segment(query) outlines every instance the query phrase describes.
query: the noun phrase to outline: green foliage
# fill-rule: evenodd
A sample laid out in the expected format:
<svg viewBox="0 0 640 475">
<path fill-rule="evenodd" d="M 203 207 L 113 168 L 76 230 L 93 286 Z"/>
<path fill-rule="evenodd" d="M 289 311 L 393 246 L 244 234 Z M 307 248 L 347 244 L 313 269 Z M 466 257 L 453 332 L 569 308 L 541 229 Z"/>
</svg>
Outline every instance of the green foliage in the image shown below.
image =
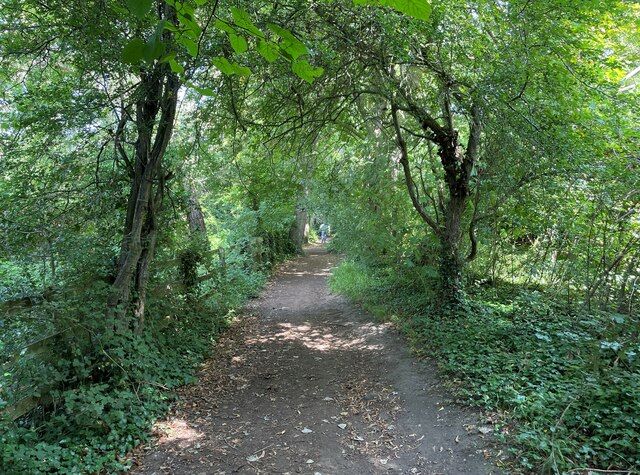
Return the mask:
<svg viewBox="0 0 640 475">
<path fill-rule="evenodd" d="M 6 420 L 1 422 L 3 452 L 0 458 L 0 472 L 16 474 L 113 472 L 128 467 L 127 453 L 148 438 L 148 428 L 167 408 L 173 398 L 171 390 L 179 386 L 194 381 L 194 372 L 203 357 L 212 349 L 215 336 L 229 325 L 234 313 L 228 310 L 243 304 L 247 297 L 255 296 L 265 281 L 265 275 L 254 271 L 240 254 L 233 253 L 228 256 L 226 270 L 212 283 L 214 292 L 205 302 L 178 295 L 149 297 L 148 332 L 141 336 L 130 332 L 105 334 L 101 326 L 101 319 L 91 318 L 102 311 L 101 298 L 95 301 L 79 300 L 74 305 L 67 300 L 60 316 L 75 324 L 75 330 L 60 334 L 56 340 L 56 348 L 66 348 L 65 352 L 56 351 L 56 359 L 43 366 L 40 359 L 21 359 L 16 362 L 10 374 L 5 374 L 0 396 L 9 406 L 29 394 L 23 390 L 13 393 L 10 388 L 33 387 L 52 398 L 55 406 L 43 405 L 14 422 Z M 94 298 L 105 295 L 94 292 Z"/>
<path fill-rule="evenodd" d="M 331 281 L 333 289 L 362 301 L 378 315 L 396 320 L 411 338 L 417 354 L 435 355 L 452 391 L 464 402 L 491 410 L 508 412 L 494 427 L 497 436 L 514 447 L 515 464 L 536 473 L 565 473 L 579 467 L 604 467 L 621 470 L 632 470 L 640 464 L 637 449 L 640 443 L 640 345 L 636 337 L 640 329 L 639 317 L 602 312 L 576 314 L 542 293 L 514 288 L 478 288 L 472 292 L 473 302 L 466 313 L 446 318 L 435 312 L 428 299 L 419 297 L 423 292 L 407 284 L 407 280 L 380 269 L 375 270 L 346 261 L 338 268 Z"/>
<path fill-rule="evenodd" d="M 292 63 L 292 71 L 300 77 L 309 83 L 313 83 L 316 78 L 321 77 L 324 72 L 324 69 L 320 67 L 316 68 L 312 66 L 304 59 L 295 58 Z"/>
<path fill-rule="evenodd" d="M 393 8 L 399 12 L 420 20 L 427 21 L 431 15 L 431 4 L 426 0 L 354 0 L 354 4 L 359 5 L 375 5 L 389 7 Z"/>
<path fill-rule="evenodd" d="M 331 290 L 342 294 L 346 296 L 350 299 L 359 302 L 370 300 L 375 294 L 376 284 L 378 280 L 377 277 L 366 271 L 364 267 L 351 261 L 343 261 L 340 265 L 334 272 L 330 280 L 330 286 Z"/>
<path fill-rule="evenodd" d="M 258 293 L 264 284 L 269 267 L 292 253 L 287 233 L 293 207 L 266 203 L 255 210 L 247 209 L 231 195 L 202 197 L 203 209 L 213 232 L 187 239 L 185 199 L 157 217 L 165 232 L 158 239 L 159 254 L 149 283 L 145 332 L 141 335 L 128 331 L 109 332 L 104 326 L 104 303 L 107 297 L 109 276 L 113 269 L 113 256 L 116 246 L 99 229 L 110 229 L 109 218 L 103 223 L 95 219 L 92 226 L 75 235 L 67 247 L 58 247 L 56 255 L 57 269 L 54 292 L 2 323 L 3 346 L 0 350 L 0 360 L 10 365 L 0 381 L 0 407 L 12 407 L 28 396 L 44 397 L 35 408 L 16 421 L 4 420 L 0 423 L 3 451 L 0 461 L 0 472 L 21 474 L 56 473 L 112 473 L 128 467 L 127 452 L 147 439 L 149 426 L 164 413 L 173 398 L 172 390 L 180 385 L 194 381 L 193 374 L 202 358 L 214 347 L 216 334 L 225 329 L 234 317 L 233 310 Z M 38 276 L 42 270 L 37 264 L 30 269 L 19 262 L 3 261 L 3 287 L 7 296 L 20 296 L 24 282 L 13 277 L 27 271 Z M 49 336 L 34 354 L 25 345 Z M 209 251 L 212 242 L 225 248 L 223 265 L 219 253 Z M 43 291 L 37 278 L 30 290 Z M 173 198 L 186 192 L 175 186 Z M 174 261 L 168 268 L 163 261 Z"/>
<path fill-rule="evenodd" d="M 126 63 L 133 64 L 137 63 L 143 59 L 145 50 L 146 44 L 142 39 L 138 38 L 134 38 L 126 44 L 122 52 L 122 60 Z"/>
<path fill-rule="evenodd" d="M 127 0 L 127 7 L 134 15 L 140 19 L 144 18 L 151 8 L 153 0 Z"/>
<path fill-rule="evenodd" d="M 330 247 L 349 256 L 332 281 L 333 287 L 407 328 L 420 346 L 430 343 L 464 400 L 488 408 L 509 410 L 517 424 L 501 428 L 520 449 L 518 462 L 534 471 L 561 472 L 577 466 L 634 467 L 638 440 L 637 285 L 639 277 L 638 93 L 628 85 L 638 57 L 638 7 L 629 2 L 354 0 L 301 3 L 121 0 L 101 2 L 98 9 L 76 1 L 5 0 L 0 8 L 0 151 L 0 301 L 29 296 L 0 323 L 3 368 L 0 408 L 16 408 L 26 396 L 40 403 L 16 422 L 3 421 L 1 471 L 11 473 L 84 473 L 117 471 L 126 465 L 124 453 L 145 437 L 145 428 L 167 407 L 171 388 L 191 380 L 192 370 L 230 319 L 229 311 L 257 293 L 271 267 L 297 251 L 290 236 L 296 211 L 304 209 L 330 223 L 335 232 Z M 132 308 L 122 308 L 122 329 L 105 322 L 105 304 L 118 267 L 118 251 L 128 242 L 127 201 L 137 167 L 148 153 L 138 147 L 148 130 L 139 127 L 141 111 L 150 111 L 152 130 L 176 124 L 153 148 L 166 150 L 154 171 L 154 213 L 142 226 L 159 230 L 144 240 L 145 251 L 157 243 L 149 277 L 145 330 L 138 336 Z M 449 195 L 438 134 L 448 135 L 463 151 L 470 141 L 473 115 L 479 109 L 482 126 L 480 153 L 469 173 L 468 198 L 459 214 L 459 256 L 466 255 L 475 228 L 479 257 L 468 267 L 466 292 L 455 312 L 436 313 L 432 307 Z M 410 178 L 404 177 L 390 104 L 410 152 Z M 155 98 L 147 87 L 181 80 L 188 90 L 183 96 L 176 87 Z M 208 231 L 196 238 L 187 214 L 199 208 Z M 427 228 L 407 194 L 407 183 L 435 224 Z M 156 120 L 180 96 L 180 114 Z M 625 94 L 617 92 L 624 77 Z"/>
<path fill-rule="evenodd" d="M 212 61 L 213 65 L 226 75 L 232 75 L 236 74 L 242 76 L 248 76 L 251 72 L 249 68 L 241 66 L 235 62 L 231 63 L 230 61 L 222 57 L 217 58 L 213 58 Z"/>
</svg>

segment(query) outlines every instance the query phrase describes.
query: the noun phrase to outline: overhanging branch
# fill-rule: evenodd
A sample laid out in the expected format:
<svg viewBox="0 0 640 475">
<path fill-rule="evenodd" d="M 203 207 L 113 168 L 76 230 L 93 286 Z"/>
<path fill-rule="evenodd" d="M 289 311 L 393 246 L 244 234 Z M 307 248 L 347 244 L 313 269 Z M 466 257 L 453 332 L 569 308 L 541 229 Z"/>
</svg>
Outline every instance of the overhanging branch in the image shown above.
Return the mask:
<svg viewBox="0 0 640 475">
<path fill-rule="evenodd" d="M 396 137 L 396 142 L 401 154 L 400 162 L 402 166 L 405 178 L 405 182 L 413 205 L 416 210 L 424 222 L 428 224 L 437 235 L 441 235 L 442 231 L 436 222 L 428 214 L 420 202 L 416 193 L 415 184 L 412 176 L 408 158 L 407 145 L 402 135 L 402 131 L 398 119 L 398 107 L 394 104 L 392 104 L 391 111 Z"/>
</svg>

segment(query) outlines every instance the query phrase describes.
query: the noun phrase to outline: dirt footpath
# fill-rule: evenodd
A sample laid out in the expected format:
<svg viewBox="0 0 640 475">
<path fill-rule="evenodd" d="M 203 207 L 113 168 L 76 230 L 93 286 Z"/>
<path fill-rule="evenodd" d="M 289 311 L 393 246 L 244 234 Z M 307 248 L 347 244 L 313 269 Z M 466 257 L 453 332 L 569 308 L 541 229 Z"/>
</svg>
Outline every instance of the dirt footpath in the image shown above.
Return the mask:
<svg viewBox="0 0 640 475">
<path fill-rule="evenodd" d="M 200 383 L 182 389 L 180 402 L 165 421 L 158 425 L 158 439 L 139 458 L 138 474 L 308 474 L 312 475 L 411 474 L 489 474 L 498 472 L 483 458 L 482 437 L 477 428 L 476 416 L 448 403 L 446 393 L 439 387 L 433 368 L 412 358 L 406 345 L 388 324 L 375 323 L 367 314 L 341 297 L 328 292 L 326 281 L 338 259 L 318 246 L 307 248 L 307 255 L 283 266 L 261 297 L 246 307 L 242 320 L 220 339 L 214 356 L 203 364 L 199 374 Z"/>
</svg>

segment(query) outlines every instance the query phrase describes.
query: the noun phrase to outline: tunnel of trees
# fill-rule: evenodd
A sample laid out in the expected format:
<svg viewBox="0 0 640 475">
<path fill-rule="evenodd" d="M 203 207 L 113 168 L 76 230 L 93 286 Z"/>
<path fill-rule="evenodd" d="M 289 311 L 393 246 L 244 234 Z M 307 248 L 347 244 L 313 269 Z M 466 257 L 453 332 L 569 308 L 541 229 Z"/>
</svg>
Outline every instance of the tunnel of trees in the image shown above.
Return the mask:
<svg viewBox="0 0 640 475">
<path fill-rule="evenodd" d="M 0 329 L 0 401 L 1 473 L 94 473 L 127 469 L 127 453 L 148 437 L 148 428 L 170 405 L 172 389 L 193 380 L 193 371 L 244 301 L 258 293 L 275 264 L 297 254 L 322 221 L 331 224 L 330 249 L 345 256 L 331 286 L 406 331 L 417 352 L 436 356 L 460 401 L 505 413 L 503 438 L 513 449 L 515 467 L 535 473 L 564 473 L 586 467 L 628 473 L 640 467 L 640 119 L 640 7 L 634 1 L 504 0 L 288 0 L 273 2 L 234 0 L 4 0 L 0 8 Z"/>
</svg>

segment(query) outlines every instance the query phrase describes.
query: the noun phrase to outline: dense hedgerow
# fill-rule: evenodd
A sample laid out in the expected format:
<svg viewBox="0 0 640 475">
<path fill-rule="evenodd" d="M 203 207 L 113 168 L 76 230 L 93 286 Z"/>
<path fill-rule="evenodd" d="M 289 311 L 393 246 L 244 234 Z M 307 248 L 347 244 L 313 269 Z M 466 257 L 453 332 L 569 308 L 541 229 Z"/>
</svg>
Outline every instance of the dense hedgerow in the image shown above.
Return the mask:
<svg viewBox="0 0 640 475">
<path fill-rule="evenodd" d="M 129 451 L 148 439 L 150 425 L 165 413 L 174 398 L 173 390 L 179 386 L 196 381 L 194 374 L 200 362 L 215 345 L 216 336 L 229 325 L 234 317 L 233 310 L 258 293 L 266 281 L 268 267 L 255 266 L 249 257 L 240 252 L 232 252 L 227 257 L 226 268 L 197 293 L 209 297 L 203 300 L 190 293 L 174 292 L 167 295 L 150 296 L 148 302 L 147 327 L 143 335 L 128 331 L 105 332 L 102 317 L 107 286 L 96 284 L 89 293 L 94 298 L 68 299 L 56 303 L 57 325 L 71 328 L 57 337 L 55 358 L 29 359 L 27 352 L 1 376 L 0 409 L 27 396 L 46 394 L 41 405 L 16 421 L 0 420 L 0 473 L 15 475 L 113 473 L 126 470 L 132 462 L 126 457 Z M 281 261 L 286 254 L 274 253 L 274 258 Z M 8 346 L 3 356 L 13 350 Z"/>
</svg>

